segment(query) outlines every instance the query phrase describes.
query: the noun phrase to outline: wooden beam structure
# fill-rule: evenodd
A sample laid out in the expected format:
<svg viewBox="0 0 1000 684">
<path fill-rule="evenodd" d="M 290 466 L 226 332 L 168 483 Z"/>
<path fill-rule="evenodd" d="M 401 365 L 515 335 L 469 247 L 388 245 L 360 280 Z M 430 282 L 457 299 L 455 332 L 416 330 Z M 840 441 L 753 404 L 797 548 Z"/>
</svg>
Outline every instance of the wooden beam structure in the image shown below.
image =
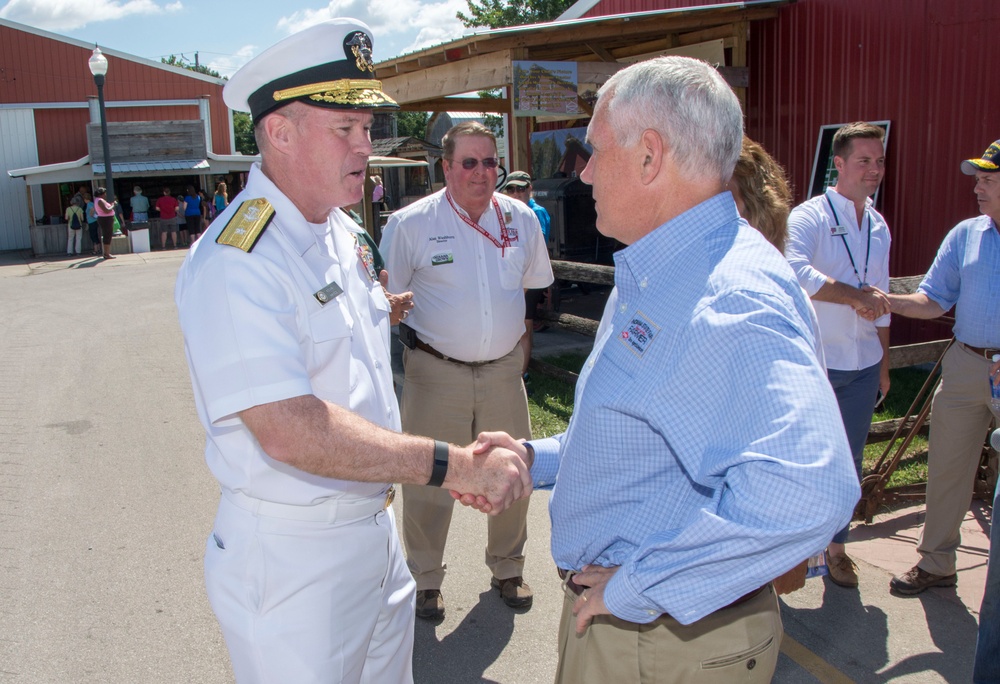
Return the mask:
<svg viewBox="0 0 1000 684">
<path fill-rule="evenodd" d="M 750 78 L 747 62 L 747 44 L 753 22 L 777 18 L 780 8 L 796 0 L 752 0 L 700 7 L 660 10 L 488 30 L 376 64 L 376 77 L 404 111 L 449 112 L 479 112 L 505 115 L 510 135 L 510 169 L 528 168 L 530 151 L 529 138 L 535 120 L 516 116 L 513 107 L 513 61 L 550 61 L 577 62 L 577 82 L 601 84 L 638 57 L 658 54 L 721 40 L 728 59 L 718 67 L 744 106 Z M 471 92 L 499 89 L 506 91 L 506 99 L 491 100 L 472 97 Z M 583 103 L 583 111 L 589 116 L 590 105 Z"/>
<path fill-rule="evenodd" d="M 438 101 L 449 95 L 457 95 L 509 85 L 512 79 L 512 61 L 510 50 L 502 50 L 497 52 L 473 56 L 460 61 L 441 64 L 416 71 L 382 79 L 383 89 L 401 105 L 420 102 Z M 448 111 L 439 109 L 425 111 Z"/>
</svg>

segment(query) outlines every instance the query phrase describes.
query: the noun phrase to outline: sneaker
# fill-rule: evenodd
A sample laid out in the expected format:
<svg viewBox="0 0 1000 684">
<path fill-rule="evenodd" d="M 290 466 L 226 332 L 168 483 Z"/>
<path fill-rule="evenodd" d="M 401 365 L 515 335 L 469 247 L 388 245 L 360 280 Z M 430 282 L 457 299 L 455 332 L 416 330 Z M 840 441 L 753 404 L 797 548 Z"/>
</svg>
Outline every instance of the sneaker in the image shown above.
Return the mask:
<svg viewBox="0 0 1000 684">
<path fill-rule="evenodd" d="M 914 567 L 902 575 L 893 577 L 890 583 L 890 590 L 903 595 L 916 595 L 931 587 L 952 587 L 957 585 L 957 574 L 943 575 L 938 575 L 926 572 L 918 566 Z"/>
<path fill-rule="evenodd" d="M 440 590 L 432 589 L 426 590 L 418 590 L 416 593 L 416 600 L 415 613 L 416 617 L 428 620 L 440 620 L 444 618 L 445 611 L 443 597 Z"/>
<path fill-rule="evenodd" d="M 522 608 L 526 609 L 531 607 L 533 600 L 533 593 L 529 585 L 525 582 L 521 576 L 517 576 L 504 579 L 499 579 L 494 576 L 491 580 L 491 586 L 499 591 L 504 602 L 508 607 L 515 608 Z"/>
<path fill-rule="evenodd" d="M 839 586 L 849 588 L 855 588 L 859 585 L 858 568 L 852 559 L 845 554 L 837 554 L 832 556 L 827 552 L 826 559 L 828 570 L 828 576 L 833 583 Z"/>
</svg>

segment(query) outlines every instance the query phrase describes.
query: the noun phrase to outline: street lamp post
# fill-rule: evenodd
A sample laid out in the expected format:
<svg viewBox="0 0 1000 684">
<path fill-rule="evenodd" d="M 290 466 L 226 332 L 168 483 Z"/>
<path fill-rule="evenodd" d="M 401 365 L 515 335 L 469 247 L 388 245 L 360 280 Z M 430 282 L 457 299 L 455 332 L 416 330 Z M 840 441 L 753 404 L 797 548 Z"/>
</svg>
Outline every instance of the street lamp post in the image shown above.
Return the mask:
<svg viewBox="0 0 1000 684">
<path fill-rule="evenodd" d="M 103 152 L 105 168 L 107 196 L 106 201 L 113 204 L 115 199 L 112 177 L 112 170 L 109 139 L 107 125 L 103 88 L 108 67 L 108 60 L 96 46 L 89 60 L 89 67 L 97 87 L 101 128 Z"/>
</svg>

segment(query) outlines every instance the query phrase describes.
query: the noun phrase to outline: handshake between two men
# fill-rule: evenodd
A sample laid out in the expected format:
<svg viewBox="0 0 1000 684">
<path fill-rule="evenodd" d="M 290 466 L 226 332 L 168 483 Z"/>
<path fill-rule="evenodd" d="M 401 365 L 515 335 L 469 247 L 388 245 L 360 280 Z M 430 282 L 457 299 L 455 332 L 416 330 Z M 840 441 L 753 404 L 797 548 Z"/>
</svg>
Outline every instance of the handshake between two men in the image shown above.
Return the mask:
<svg viewBox="0 0 1000 684">
<path fill-rule="evenodd" d="M 890 313 L 890 301 L 887 294 L 879 289 L 868 285 L 863 285 L 860 289 L 857 299 L 852 305 L 858 315 L 864 319 L 869 321 L 873 321 L 886 314 Z"/>
<path fill-rule="evenodd" d="M 505 432 L 483 432 L 467 449 L 471 449 L 474 474 L 469 475 L 459 474 L 452 481 L 450 472 L 444 483 L 454 499 L 465 505 L 491 515 L 497 515 L 519 500 L 530 496 L 533 484 L 530 472 L 534 454 L 524 441 L 515 439 Z M 492 472 L 497 472 L 498 476 L 490 482 Z"/>
</svg>

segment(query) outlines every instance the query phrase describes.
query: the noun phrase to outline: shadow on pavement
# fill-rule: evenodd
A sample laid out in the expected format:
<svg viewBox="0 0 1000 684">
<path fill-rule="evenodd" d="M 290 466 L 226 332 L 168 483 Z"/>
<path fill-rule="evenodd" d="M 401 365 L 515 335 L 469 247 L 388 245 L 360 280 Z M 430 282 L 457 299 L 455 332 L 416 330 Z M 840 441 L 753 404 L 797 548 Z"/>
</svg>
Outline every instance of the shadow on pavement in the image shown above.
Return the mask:
<svg viewBox="0 0 1000 684">
<path fill-rule="evenodd" d="M 879 674 L 878 682 L 901 678 L 905 682 L 908 675 L 917 676 L 930 672 L 936 672 L 946 681 L 966 682 L 971 681 L 978 627 L 977 621 L 962 604 L 954 588 L 939 588 L 933 592 L 926 592 L 910 598 L 921 601 L 926 618 L 927 626 L 933 642 L 940 652 L 926 652 L 903 658 Z"/>
<path fill-rule="evenodd" d="M 415 684 L 438 684 L 442 682 L 479 682 L 492 684 L 494 680 L 486 679 L 483 674 L 497 659 L 508 643 L 513 633 L 516 613 L 505 606 L 496 592 L 489 590 L 480 594 L 478 603 L 465 617 L 459 625 L 442 639 L 438 641 L 437 626 L 432 622 L 416 619 L 415 629 L 413 673 Z"/>
</svg>

